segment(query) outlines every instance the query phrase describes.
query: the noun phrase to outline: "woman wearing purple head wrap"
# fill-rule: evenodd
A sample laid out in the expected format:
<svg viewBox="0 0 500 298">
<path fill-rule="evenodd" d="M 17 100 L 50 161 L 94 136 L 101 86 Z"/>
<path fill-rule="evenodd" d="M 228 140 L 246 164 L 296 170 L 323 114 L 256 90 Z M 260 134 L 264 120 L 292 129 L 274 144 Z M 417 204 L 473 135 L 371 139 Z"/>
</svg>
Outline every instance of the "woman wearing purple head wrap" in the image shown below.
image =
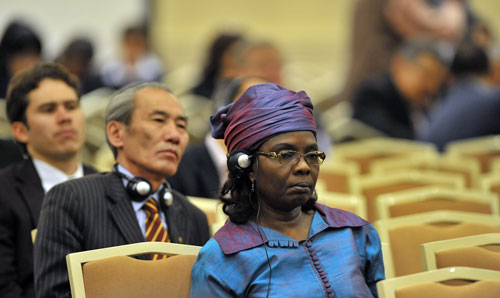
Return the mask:
<svg viewBox="0 0 500 298">
<path fill-rule="evenodd" d="M 326 155 L 318 150 L 312 102 L 305 92 L 295 92 L 274 84 L 261 84 L 249 88 L 237 101 L 223 108 L 211 117 L 212 135 L 216 138 L 224 138 L 229 154 L 228 159 L 229 179 L 223 187 L 220 197 L 229 220 L 201 250 L 192 272 L 191 297 L 245 297 L 249 296 L 270 297 L 377 297 L 376 282 L 385 278 L 379 237 L 372 225 L 352 213 L 318 204 L 314 190 L 320 166 Z"/>
</svg>

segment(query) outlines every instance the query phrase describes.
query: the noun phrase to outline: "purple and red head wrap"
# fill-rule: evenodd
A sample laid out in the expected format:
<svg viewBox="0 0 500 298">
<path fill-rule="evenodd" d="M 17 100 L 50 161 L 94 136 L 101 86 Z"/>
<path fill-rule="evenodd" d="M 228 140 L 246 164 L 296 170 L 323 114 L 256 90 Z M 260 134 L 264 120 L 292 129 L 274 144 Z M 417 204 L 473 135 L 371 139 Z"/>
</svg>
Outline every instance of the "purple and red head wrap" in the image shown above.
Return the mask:
<svg viewBox="0 0 500 298">
<path fill-rule="evenodd" d="M 249 88 L 241 95 L 237 101 L 226 106 L 210 117 L 212 136 L 217 139 L 224 138 L 225 144 L 230 152 L 244 149 L 252 152 L 256 150 L 270 137 L 280 133 L 296 131 L 311 131 L 316 137 L 316 128 L 315 121 L 313 117 L 313 108 L 311 100 L 304 91 L 296 92 L 290 90 L 276 84 L 268 83 L 253 86 Z"/>
</svg>

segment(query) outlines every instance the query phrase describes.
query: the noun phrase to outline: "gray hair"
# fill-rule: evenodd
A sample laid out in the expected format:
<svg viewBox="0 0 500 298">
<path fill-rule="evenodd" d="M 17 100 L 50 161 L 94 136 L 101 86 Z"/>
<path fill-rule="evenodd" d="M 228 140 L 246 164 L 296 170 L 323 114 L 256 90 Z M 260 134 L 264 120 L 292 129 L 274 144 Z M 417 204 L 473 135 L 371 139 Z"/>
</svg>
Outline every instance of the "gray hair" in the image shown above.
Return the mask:
<svg viewBox="0 0 500 298">
<path fill-rule="evenodd" d="M 123 123 L 128 127 L 129 126 L 132 114 L 135 108 L 135 100 L 137 92 L 142 89 L 151 88 L 161 89 L 173 93 L 168 87 L 161 83 L 155 82 L 149 82 L 145 83 L 135 83 L 125 86 L 114 94 L 110 100 L 106 109 L 105 114 L 106 140 L 116 160 L 117 154 L 117 150 L 109 141 L 107 133 L 107 126 L 110 121 L 117 121 Z"/>
</svg>

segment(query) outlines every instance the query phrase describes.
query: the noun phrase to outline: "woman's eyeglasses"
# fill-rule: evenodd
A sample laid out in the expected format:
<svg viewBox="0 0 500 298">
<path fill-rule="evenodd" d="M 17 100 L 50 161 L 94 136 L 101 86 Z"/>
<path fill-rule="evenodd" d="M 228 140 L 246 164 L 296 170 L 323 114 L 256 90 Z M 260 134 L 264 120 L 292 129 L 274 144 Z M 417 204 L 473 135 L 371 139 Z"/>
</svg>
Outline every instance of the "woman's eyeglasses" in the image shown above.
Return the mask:
<svg viewBox="0 0 500 298">
<path fill-rule="evenodd" d="M 293 150 L 283 150 L 279 152 L 256 152 L 257 155 L 262 155 L 272 159 L 277 159 L 283 165 L 290 165 L 297 164 L 300 160 L 303 157 L 306 162 L 311 166 L 316 166 L 321 165 L 326 157 L 325 153 L 320 151 L 314 151 L 303 154 Z"/>
</svg>

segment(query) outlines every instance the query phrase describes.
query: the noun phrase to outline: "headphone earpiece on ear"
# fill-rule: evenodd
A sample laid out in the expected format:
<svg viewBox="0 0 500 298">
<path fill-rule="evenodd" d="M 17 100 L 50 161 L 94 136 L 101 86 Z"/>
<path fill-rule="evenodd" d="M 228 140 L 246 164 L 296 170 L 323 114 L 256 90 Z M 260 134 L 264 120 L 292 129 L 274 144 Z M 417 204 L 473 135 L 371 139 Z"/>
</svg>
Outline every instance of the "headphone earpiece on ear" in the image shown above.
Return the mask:
<svg viewBox="0 0 500 298">
<path fill-rule="evenodd" d="M 252 163 L 252 157 L 253 157 L 249 152 L 244 150 L 239 150 L 241 151 L 236 151 L 231 153 L 228 157 L 227 162 L 228 169 L 231 171 L 241 171 L 250 167 Z"/>
</svg>

